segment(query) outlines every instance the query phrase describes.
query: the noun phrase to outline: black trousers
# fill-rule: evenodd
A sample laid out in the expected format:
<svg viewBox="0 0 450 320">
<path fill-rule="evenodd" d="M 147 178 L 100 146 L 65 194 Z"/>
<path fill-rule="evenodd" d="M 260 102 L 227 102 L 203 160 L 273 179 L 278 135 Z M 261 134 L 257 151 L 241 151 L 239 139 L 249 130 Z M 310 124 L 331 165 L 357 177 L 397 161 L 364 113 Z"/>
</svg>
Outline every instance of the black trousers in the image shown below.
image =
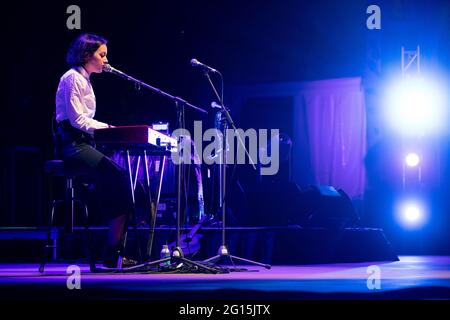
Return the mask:
<svg viewBox="0 0 450 320">
<path fill-rule="evenodd" d="M 94 182 L 104 216 L 111 219 L 121 215 L 127 215 L 131 214 L 133 210 L 133 206 L 128 176 L 125 170 L 104 154 L 95 148 L 93 137 L 80 131 L 77 138 L 69 130 L 62 128 L 62 143 L 61 154 L 66 166 L 66 169 L 79 175 L 84 175 L 90 177 Z"/>
<path fill-rule="evenodd" d="M 122 237 L 125 230 L 126 221 L 130 218 L 133 212 L 133 204 L 128 176 L 125 170 L 104 154 L 95 148 L 95 143 L 92 136 L 72 127 L 68 122 L 64 121 L 59 125 L 58 132 L 58 144 L 59 154 L 64 161 L 66 169 L 78 175 L 86 176 L 94 182 L 95 187 L 103 217 L 107 219 L 110 226 L 108 238 L 108 245 L 105 258 L 111 264 L 122 245 Z"/>
</svg>

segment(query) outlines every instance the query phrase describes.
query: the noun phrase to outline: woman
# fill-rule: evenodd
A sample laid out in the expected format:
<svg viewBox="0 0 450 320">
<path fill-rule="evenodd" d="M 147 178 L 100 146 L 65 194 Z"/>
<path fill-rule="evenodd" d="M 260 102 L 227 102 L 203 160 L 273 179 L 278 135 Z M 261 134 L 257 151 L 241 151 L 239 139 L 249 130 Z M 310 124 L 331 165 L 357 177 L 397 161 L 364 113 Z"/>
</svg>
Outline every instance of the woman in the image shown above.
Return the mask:
<svg viewBox="0 0 450 320">
<path fill-rule="evenodd" d="M 78 174 L 86 174 L 94 179 L 101 203 L 101 207 L 109 222 L 109 231 L 104 260 L 105 267 L 117 267 L 120 262 L 118 258 L 122 247 L 122 240 L 127 219 L 133 211 L 130 192 L 126 172 L 101 152 L 96 149 L 93 137 L 94 130 L 112 126 L 94 119 L 96 108 L 96 100 L 90 80 L 91 73 L 101 73 L 104 65 L 108 63 L 107 56 L 107 40 L 94 34 L 81 34 L 71 45 L 68 51 L 66 60 L 71 68 L 61 77 L 56 96 L 56 118 L 61 147 L 60 152 L 67 168 Z"/>
</svg>

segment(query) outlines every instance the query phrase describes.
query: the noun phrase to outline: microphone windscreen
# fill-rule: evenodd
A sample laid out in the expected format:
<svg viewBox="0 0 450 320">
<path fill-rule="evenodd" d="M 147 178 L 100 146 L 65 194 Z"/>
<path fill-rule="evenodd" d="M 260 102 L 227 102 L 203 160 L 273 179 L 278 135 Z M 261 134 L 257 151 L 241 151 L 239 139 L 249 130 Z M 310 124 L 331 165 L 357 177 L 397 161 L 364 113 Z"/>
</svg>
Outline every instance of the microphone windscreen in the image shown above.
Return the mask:
<svg viewBox="0 0 450 320">
<path fill-rule="evenodd" d="M 214 108 L 216 108 L 221 109 L 221 106 L 217 103 L 214 101 L 211 103 L 211 107 Z"/>
<path fill-rule="evenodd" d="M 111 65 L 108 64 L 104 64 L 103 67 L 103 71 L 108 72 L 112 72 L 112 68 Z"/>
<path fill-rule="evenodd" d="M 192 66 L 198 66 L 200 64 L 198 60 L 194 58 L 190 60 L 190 62 Z"/>
</svg>

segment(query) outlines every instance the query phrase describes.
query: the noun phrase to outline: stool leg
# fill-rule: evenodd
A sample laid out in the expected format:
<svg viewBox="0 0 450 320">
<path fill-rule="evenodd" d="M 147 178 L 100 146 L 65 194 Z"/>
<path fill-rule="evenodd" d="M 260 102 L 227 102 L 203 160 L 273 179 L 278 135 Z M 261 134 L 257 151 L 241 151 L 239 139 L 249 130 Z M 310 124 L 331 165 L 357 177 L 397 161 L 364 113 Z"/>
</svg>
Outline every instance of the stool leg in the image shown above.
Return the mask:
<svg viewBox="0 0 450 320">
<path fill-rule="evenodd" d="M 86 223 L 85 228 L 87 232 L 88 250 L 88 256 L 90 268 L 90 271 L 93 272 L 96 270 L 96 265 L 94 253 L 93 243 L 91 230 L 89 228 L 89 215 L 87 206 L 85 204 L 85 211 Z"/>
<path fill-rule="evenodd" d="M 56 205 L 60 203 L 60 201 L 58 201 L 54 200 L 52 203 L 50 213 L 50 217 L 48 226 L 47 231 L 47 238 L 46 242 L 44 246 L 44 252 L 42 260 L 39 268 L 39 272 L 42 273 L 44 272 L 44 269 L 48 259 L 49 249 L 52 248 L 52 256 L 55 261 L 56 259 L 57 244 L 56 242 L 57 240 L 55 239 L 52 241 L 51 231 L 54 223 L 54 214 Z"/>
<path fill-rule="evenodd" d="M 72 234 L 74 230 L 74 219 L 75 203 L 75 199 L 73 183 L 73 179 L 71 178 L 67 178 L 66 181 L 66 192 L 65 196 L 66 204 L 66 217 L 69 217 L 70 221 L 69 222 L 69 229 Z"/>
<path fill-rule="evenodd" d="M 86 204 L 79 200 L 74 200 L 78 203 L 84 208 L 84 214 L 85 212 L 84 221 L 84 226 L 85 234 L 87 245 L 87 255 L 91 272 L 93 272 L 96 270 L 96 266 L 95 262 L 94 253 L 92 242 L 92 236 L 91 231 L 89 228 L 89 215 L 88 208 Z"/>
<path fill-rule="evenodd" d="M 70 219 L 69 223 L 70 225 L 69 229 L 73 234 L 74 228 L 75 205 L 78 204 L 84 209 L 84 215 L 85 213 L 84 222 L 85 233 L 87 244 L 87 253 L 91 272 L 96 269 L 92 246 L 92 238 L 89 226 L 89 215 L 87 205 L 81 201 L 75 198 L 75 192 L 73 186 L 73 180 L 70 178 L 66 178 L 66 189 L 64 201 L 54 200 L 51 205 L 49 224 L 48 226 L 46 243 L 44 247 L 44 254 L 39 267 L 39 272 L 44 273 L 45 266 L 48 261 L 49 250 L 52 248 L 52 254 L 53 260 L 57 260 L 57 239 L 52 239 L 52 230 L 55 220 L 55 209 L 57 205 L 65 203 L 66 216 Z"/>
</svg>

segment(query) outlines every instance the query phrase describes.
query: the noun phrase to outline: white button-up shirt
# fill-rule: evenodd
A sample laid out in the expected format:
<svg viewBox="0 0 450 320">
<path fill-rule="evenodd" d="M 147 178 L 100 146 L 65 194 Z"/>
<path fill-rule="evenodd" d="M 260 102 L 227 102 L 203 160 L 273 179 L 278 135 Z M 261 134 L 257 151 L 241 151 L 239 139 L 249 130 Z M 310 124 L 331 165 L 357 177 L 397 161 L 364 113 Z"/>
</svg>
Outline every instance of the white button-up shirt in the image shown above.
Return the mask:
<svg viewBox="0 0 450 320">
<path fill-rule="evenodd" d="M 56 119 L 59 123 L 64 120 L 69 120 L 72 126 L 93 135 L 94 129 L 107 128 L 108 124 L 98 121 L 93 119 L 96 111 L 96 100 L 92 86 L 88 74 L 84 68 L 81 67 L 77 68 L 72 68 L 63 75 L 60 80 L 56 95 Z"/>
</svg>

